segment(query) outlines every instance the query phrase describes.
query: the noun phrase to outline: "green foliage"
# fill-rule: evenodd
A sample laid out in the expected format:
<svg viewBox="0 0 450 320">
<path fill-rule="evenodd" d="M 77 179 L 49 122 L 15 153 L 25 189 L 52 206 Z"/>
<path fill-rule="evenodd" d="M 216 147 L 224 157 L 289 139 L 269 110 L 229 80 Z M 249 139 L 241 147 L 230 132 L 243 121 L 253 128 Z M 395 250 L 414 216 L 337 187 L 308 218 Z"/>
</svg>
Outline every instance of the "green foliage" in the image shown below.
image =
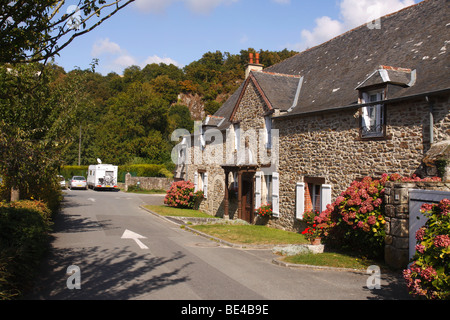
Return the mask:
<svg viewBox="0 0 450 320">
<path fill-rule="evenodd" d="M 407 284 L 410 294 L 416 297 L 429 299 L 444 300 L 450 299 L 450 199 L 444 199 L 438 204 L 424 204 L 422 207 L 422 212 L 428 219 L 424 227 L 418 230 L 416 234 L 417 245 L 416 246 L 416 252 L 408 269 L 404 270 L 403 274 Z"/>
<path fill-rule="evenodd" d="M 41 259 L 47 250 L 48 235 L 51 225 L 51 211 L 43 202 L 35 201 L 22 201 L 8 204 L 6 203 L 0 203 L 0 300 L 10 300 L 18 297 L 30 288 L 39 268 Z"/>
<path fill-rule="evenodd" d="M 137 164 L 135 165 L 127 165 L 119 166 L 119 173 L 118 173 L 120 181 L 125 181 L 124 176 L 129 172 L 132 176 L 139 177 L 160 177 L 171 178 L 174 176 L 167 169 L 164 165 L 150 164 Z"/>
<path fill-rule="evenodd" d="M 134 0 L 110 0 L 81 0 L 76 2 L 80 10 L 74 13 L 58 15 L 66 1 L 60 0 L 28 0 L 26 1 L 3 1 L 0 5 L 0 46 L 0 63 L 11 63 L 48 60 L 68 45 L 76 38 L 94 29 Z"/>
</svg>

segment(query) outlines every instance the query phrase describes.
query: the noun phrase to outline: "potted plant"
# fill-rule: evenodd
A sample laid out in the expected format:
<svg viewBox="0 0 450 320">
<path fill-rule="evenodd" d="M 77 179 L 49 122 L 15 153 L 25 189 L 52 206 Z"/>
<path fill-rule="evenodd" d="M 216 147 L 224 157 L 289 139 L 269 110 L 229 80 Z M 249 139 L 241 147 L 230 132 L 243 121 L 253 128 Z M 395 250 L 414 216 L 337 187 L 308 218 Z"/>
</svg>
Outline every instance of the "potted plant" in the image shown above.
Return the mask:
<svg viewBox="0 0 450 320">
<path fill-rule="evenodd" d="M 319 245 L 321 244 L 321 240 L 323 233 L 323 226 L 322 226 L 317 223 L 315 218 L 319 215 L 319 212 L 315 211 L 304 212 L 304 220 L 308 226 L 302 233 L 306 238 L 308 240 L 309 240 L 312 245 Z"/>
<path fill-rule="evenodd" d="M 263 204 L 265 205 L 261 205 L 257 210 L 256 208 L 256 213 L 259 217 L 263 218 L 267 217 L 271 217 L 272 215 L 272 205 L 270 204 Z"/>
</svg>

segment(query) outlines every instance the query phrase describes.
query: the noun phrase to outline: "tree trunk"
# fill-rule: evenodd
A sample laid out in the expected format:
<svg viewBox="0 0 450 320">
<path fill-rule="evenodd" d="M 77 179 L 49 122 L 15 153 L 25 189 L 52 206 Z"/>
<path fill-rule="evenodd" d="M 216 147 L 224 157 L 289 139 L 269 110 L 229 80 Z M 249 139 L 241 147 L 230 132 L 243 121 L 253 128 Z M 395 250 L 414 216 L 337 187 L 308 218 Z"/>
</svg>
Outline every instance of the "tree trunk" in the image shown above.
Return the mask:
<svg viewBox="0 0 450 320">
<path fill-rule="evenodd" d="M 20 199 L 20 193 L 19 189 L 17 189 L 14 187 L 12 187 L 11 190 L 11 197 L 10 201 L 12 202 L 21 200 Z"/>
</svg>

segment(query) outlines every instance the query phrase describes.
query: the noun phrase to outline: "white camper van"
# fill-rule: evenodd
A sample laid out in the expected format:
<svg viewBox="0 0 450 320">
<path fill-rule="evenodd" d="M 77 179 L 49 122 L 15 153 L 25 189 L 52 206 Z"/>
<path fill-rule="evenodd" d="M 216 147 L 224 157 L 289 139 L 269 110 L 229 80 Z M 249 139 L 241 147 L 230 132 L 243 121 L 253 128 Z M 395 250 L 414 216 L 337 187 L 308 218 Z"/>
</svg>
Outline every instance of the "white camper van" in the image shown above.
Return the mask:
<svg viewBox="0 0 450 320">
<path fill-rule="evenodd" d="M 118 172 L 118 167 L 113 165 L 107 164 L 98 164 L 89 166 L 88 176 L 87 181 L 88 187 L 95 190 L 102 189 L 114 189 L 118 188 L 117 184 Z"/>
</svg>

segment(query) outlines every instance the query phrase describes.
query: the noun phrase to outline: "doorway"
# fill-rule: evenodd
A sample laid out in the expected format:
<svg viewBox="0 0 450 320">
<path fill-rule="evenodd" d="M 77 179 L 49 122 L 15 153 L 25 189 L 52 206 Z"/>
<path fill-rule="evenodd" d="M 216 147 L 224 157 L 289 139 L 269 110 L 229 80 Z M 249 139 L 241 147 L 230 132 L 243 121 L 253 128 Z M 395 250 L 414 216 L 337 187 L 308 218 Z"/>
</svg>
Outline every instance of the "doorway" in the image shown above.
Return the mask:
<svg viewBox="0 0 450 320">
<path fill-rule="evenodd" d="M 242 184 L 242 189 L 241 212 L 241 219 L 246 221 L 252 224 L 254 220 L 254 189 L 253 176 L 248 174 L 242 176 L 243 179 Z"/>
</svg>

